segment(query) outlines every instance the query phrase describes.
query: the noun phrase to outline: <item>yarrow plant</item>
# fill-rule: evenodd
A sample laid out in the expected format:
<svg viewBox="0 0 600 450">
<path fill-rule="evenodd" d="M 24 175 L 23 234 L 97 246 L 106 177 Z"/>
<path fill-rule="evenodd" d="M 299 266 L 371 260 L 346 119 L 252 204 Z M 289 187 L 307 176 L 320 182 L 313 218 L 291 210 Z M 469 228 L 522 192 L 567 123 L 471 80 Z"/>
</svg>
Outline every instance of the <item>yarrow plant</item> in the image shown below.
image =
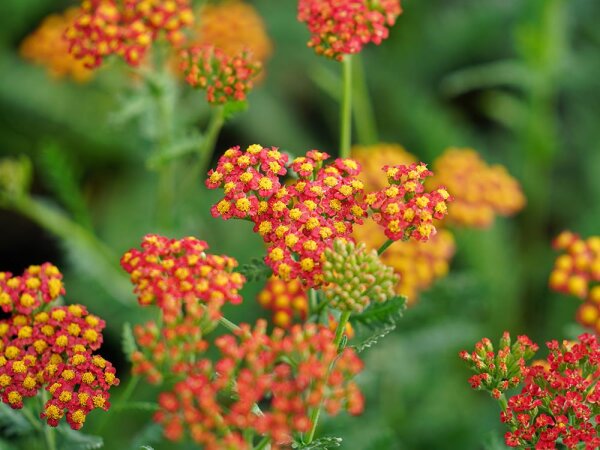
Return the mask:
<svg viewBox="0 0 600 450">
<path fill-rule="evenodd" d="M 275 276 L 270 276 L 265 285 L 258 295 L 257 300 L 262 307 L 272 311 L 272 322 L 277 326 L 281 328 L 289 328 L 295 319 L 302 322 L 307 319 L 308 307 L 308 297 L 307 292 L 300 281 L 296 279 L 290 280 L 286 282 Z"/>
<path fill-rule="evenodd" d="M 500 417 L 509 429 L 505 435 L 505 442 L 510 447 L 544 449 L 555 449 L 559 443 L 570 449 L 582 448 L 593 449 L 600 447 L 600 437 L 597 431 L 597 417 L 600 412 L 597 383 L 600 376 L 600 347 L 595 336 L 583 334 L 574 342 L 564 341 L 560 343 L 554 340 L 547 343 L 549 354 L 545 361 L 535 362 L 527 365 L 526 361 L 532 358 L 538 347 L 523 335 L 511 346 L 510 336 L 506 332 L 501 339 L 497 355 L 488 339 L 484 339 L 476 345 L 474 353 L 462 351 L 460 356 L 476 374 L 469 381 L 474 389 L 487 391 L 499 401 L 502 411 Z M 505 390 L 522 384 L 521 392 L 506 399 Z"/>
<path fill-rule="evenodd" d="M 64 417 L 71 428 L 77 430 L 82 427 L 89 413 L 95 409 L 109 410 L 109 389 L 119 383 L 112 364 L 94 352 L 100 348 L 102 341 L 103 320 L 92 314 L 82 305 L 54 306 L 49 305 L 65 293 L 61 274 L 55 266 L 48 262 L 38 266 L 29 266 L 20 277 L 7 272 L 0 272 L 0 306 L 7 316 L 0 320 L 0 393 L 2 401 L 14 409 L 31 408 L 25 403 L 27 398 L 39 396 L 43 399 L 43 408 L 40 417 L 54 428 Z"/>
</svg>

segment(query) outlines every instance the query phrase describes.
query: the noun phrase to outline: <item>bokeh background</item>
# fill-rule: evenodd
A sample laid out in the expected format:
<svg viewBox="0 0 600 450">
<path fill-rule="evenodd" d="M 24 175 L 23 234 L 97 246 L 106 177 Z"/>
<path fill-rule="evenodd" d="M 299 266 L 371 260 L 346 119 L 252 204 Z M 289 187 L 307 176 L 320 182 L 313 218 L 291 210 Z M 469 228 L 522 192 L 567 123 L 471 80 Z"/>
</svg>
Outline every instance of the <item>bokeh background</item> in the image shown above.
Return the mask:
<svg viewBox="0 0 600 450">
<path fill-rule="evenodd" d="M 547 281 L 555 256 L 549 242 L 564 228 L 587 236 L 600 233 L 600 32 L 600 3 L 596 0 L 423 0 L 403 2 L 404 12 L 387 41 L 364 52 L 363 59 L 380 141 L 398 143 L 429 164 L 449 146 L 473 147 L 490 163 L 502 163 L 522 184 L 528 204 L 516 217 L 498 219 L 488 230 L 456 230 L 457 251 L 449 276 L 434 284 L 407 312 L 400 328 L 365 355 L 367 369 L 360 379 L 367 401 L 366 413 L 358 418 L 345 417 L 323 422 L 322 432 L 343 437 L 348 449 L 503 449 L 497 406 L 483 394 L 470 391 L 468 375 L 456 353 L 485 335 L 495 340 L 503 330 L 530 335 L 535 342 L 573 337 L 580 331 L 573 321 L 578 302 L 548 291 Z M 123 76 L 116 75 L 111 63 L 86 85 L 52 78 L 20 57 L 19 44 L 48 14 L 64 10 L 75 2 L 51 0 L 3 0 L 0 4 L 0 157 L 26 155 L 33 161 L 33 194 L 43 198 L 50 209 L 66 208 L 47 156 L 58 153 L 72 170 L 68 183 L 82 190 L 74 209 L 117 258 L 126 250 L 139 244 L 144 233 L 169 232 L 175 237 L 191 234 L 209 242 L 212 250 L 233 255 L 243 264 L 264 251 L 248 225 L 211 219 L 208 209 L 218 194 L 204 190 L 200 181 L 180 196 L 176 219 L 167 230 L 155 220 L 156 173 L 146 167 L 150 142 L 141 124 L 128 120 L 126 107 L 136 101 Z M 337 63 L 318 57 L 305 45 L 309 33 L 295 18 L 295 1 L 251 1 L 260 12 L 275 46 L 264 81 L 249 96 L 250 107 L 226 125 L 217 142 L 217 153 L 232 145 L 271 144 L 297 155 L 315 147 L 335 154 L 338 140 Z M 0 270 L 19 273 L 30 264 L 52 261 L 64 270 L 68 301 L 83 303 L 108 323 L 104 353 L 116 362 L 124 379 L 128 369 L 119 347 L 123 322 L 140 323 L 144 318 L 126 282 L 114 282 L 110 270 L 96 263 L 79 240 L 61 240 L 25 213 L 0 208 Z M 150 411 L 116 417 L 106 448 L 135 448 L 141 444 L 155 445 L 159 431 L 149 423 Z M 209 113 L 201 94 L 183 91 L 178 115 L 203 126 Z M 247 285 L 245 306 L 226 310 L 227 315 L 239 321 L 250 321 L 267 314 L 253 301 L 261 283 Z M 141 399 L 152 390 L 141 387 L 134 396 Z"/>
</svg>

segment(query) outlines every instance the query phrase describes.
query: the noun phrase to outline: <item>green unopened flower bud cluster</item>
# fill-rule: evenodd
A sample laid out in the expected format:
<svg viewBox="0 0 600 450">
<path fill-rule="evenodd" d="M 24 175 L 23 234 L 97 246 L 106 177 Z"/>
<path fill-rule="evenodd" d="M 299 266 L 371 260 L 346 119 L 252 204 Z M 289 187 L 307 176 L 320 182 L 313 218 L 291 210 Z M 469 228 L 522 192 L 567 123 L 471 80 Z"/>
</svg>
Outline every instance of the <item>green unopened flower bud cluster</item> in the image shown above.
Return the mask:
<svg viewBox="0 0 600 450">
<path fill-rule="evenodd" d="M 325 261 L 323 265 L 323 271 L 325 286 L 323 290 L 329 302 L 331 307 L 344 311 L 362 312 L 371 302 L 383 302 L 395 296 L 395 289 L 398 279 L 392 268 L 382 263 L 375 250 L 368 251 L 363 243 L 358 244 L 342 239 L 336 239 L 332 248 L 325 251 Z"/>
</svg>

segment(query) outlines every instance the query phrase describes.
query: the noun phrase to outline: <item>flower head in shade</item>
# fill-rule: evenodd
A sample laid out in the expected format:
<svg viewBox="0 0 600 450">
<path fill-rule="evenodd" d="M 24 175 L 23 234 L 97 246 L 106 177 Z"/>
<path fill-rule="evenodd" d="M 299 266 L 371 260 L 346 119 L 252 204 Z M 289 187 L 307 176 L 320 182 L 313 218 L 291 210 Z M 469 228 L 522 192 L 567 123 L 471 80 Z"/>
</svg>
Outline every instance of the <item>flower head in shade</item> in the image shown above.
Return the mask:
<svg viewBox="0 0 600 450">
<path fill-rule="evenodd" d="M 112 55 L 119 55 L 131 66 L 138 66 L 154 42 L 163 35 L 171 45 L 179 46 L 184 40 L 182 29 L 194 22 L 189 0 L 87 0 L 82 3 L 80 13 L 65 33 L 70 45 L 70 51 L 76 58 L 85 60 L 87 66 L 92 68 L 100 65 L 105 57 Z"/>
<path fill-rule="evenodd" d="M 266 322 L 260 320 L 254 329 L 245 324 L 233 335 L 222 336 L 215 342 L 220 354 L 216 362 L 205 359 L 199 361 L 194 369 L 169 392 L 164 392 L 159 399 L 160 410 L 155 414 L 155 420 L 163 425 L 167 439 L 178 440 L 185 434 L 208 450 L 228 448 L 248 448 L 242 437 L 242 430 L 249 430 L 272 439 L 272 449 L 288 448 L 293 433 L 306 432 L 311 428 L 310 413 L 322 405 L 329 414 L 334 415 L 344 408 L 354 414 L 361 413 L 363 405 L 362 395 L 350 378 L 362 370 L 362 363 L 353 350 L 348 348 L 339 354 L 333 342 L 333 333 L 327 328 L 313 324 L 295 325 L 286 335 L 278 328 L 270 335 L 266 334 Z M 262 405 L 260 414 L 255 409 L 256 403 Z"/>
<path fill-rule="evenodd" d="M 361 168 L 355 161 L 348 159 L 338 159 L 329 164 L 325 164 L 328 154 L 314 150 L 307 152 L 306 156 L 296 158 L 288 165 L 287 157 L 274 148 L 264 148 L 259 145 L 253 145 L 242 151 L 237 147 L 227 150 L 220 159 L 216 169 L 209 172 L 206 184 L 210 189 L 223 188 L 225 197 L 212 207 L 212 213 L 214 217 L 248 219 L 254 223 L 254 231 L 260 235 L 268 246 L 266 262 L 282 280 L 298 278 L 308 287 L 320 285 L 323 281 L 322 272 L 323 253 L 337 237 L 350 238 L 354 225 L 361 222 L 367 213 L 363 201 L 363 183 L 356 178 Z M 289 173 L 295 175 L 295 180 L 284 187 L 279 178 Z"/>
<path fill-rule="evenodd" d="M 424 163 L 415 163 L 408 165 L 383 166 L 383 169 L 386 173 L 388 180 L 388 187 L 366 196 L 366 202 L 372 211 L 372 217 L 376 223 L 383 227 L 386 236 L 393 241 L 413 239 L 421 241 L 426 241 L 437 232 L 433 221 L 443 219 L 448 212 L 447 205 L 452 199 L 446 189 L 440 187 L 429 192 L 425 190 L 424 183 L 425 179 L 433 174 Z"/>
<path fill-rule="evenodd" d="M 141 250 L 132 249 L 124 254 L 121 260 L 121 265 L 129 274 L 140 304 L 144 305 L 155 304 L 161 309 L 166 321 L 179 317 L 183 308 L 200 300 L 206 303 L 215 301 L 222 302 L 240 303 L 242 299 L 239 292 L 245 281 L 244 276 L 232 270 L 237 266 L 237 261 L 230 257 L 209 254 L 205 252 L 208 248 L 207 243 L 192 237 L 180 239 L 170 239 L 162 236 L 149 234 L 144 237 Z"/>
<path fill-rule="evenodd" d="M 550 276 L 549 285 L 553 290 L 585 299 L 590 289 L 590 285 L 596 283 L 600 283 L 600 236 L 593 236 L 587 239 L 583 239 L 578 235 L 569 231 L 564 231 L 554 240 L 553 245 L 554 248 L 563 252 L 555 261 L 554 267 Z"/>
<path fill-rule="evenodd" d="M 208 102 L 212 104 L 222 104 L 233 101 L 244 101 L 262 67 L 260 62 L 255 61 L 248 51 L 243 50 L 230 56 L 215 45 L 205 45 L 195 46 L 181 52 L 181 69 L 185 75 L 187 83 L 196 88 L 206 90 Z"/>
<path fill-rule="evenodd" d="M 514 214 L 522 209 L 525 204 L 525 198 L 518 182 L 507 171 L 502 165 L 488 166 L 475 150 L 464 148 L 449 148 L 433 162 L 433 170 L 436 174 L 430 180 L 431 186 L 444 185 L 452 194 L 454 201 L 449 208 L 448 221 L 457 225 L 486 228 L 491 225 L 496 214 L 505 216 Z"/>
<path fill-rule="evenodd" d="M 394 273 L 392 268 L 383 264 L 379 258 L 375 249 L 367 251 L 364 244 L 358 244 L 340 239 L 335 239 L 332 248 L 325 250 L 325 262 L 323 266 L 323 271 L 325 284 L 323 290 L 330 306 L 343 311 L 362 312 L 372 301 L 382 303 L 395 296 L 394 290 L 398 277 Z"/>
<path fill-rule="evenodd" d="M 77 8 L 70 8 L 62 14 L 53 14 L 45 18 L 38 28 L 24 39 L 20 46 L 20 53 L 23 58 L 37 64 L 45 67 L 50 75 L 57 78 L 70 77 L 78 82 L 86 82 L 91 78 L 93 73 L 86 65 L 84 60 L 77 59 L 69 53 L 69 46 L 64 36 L 65 31 L 72 23 L 79 14 Z"/>
<path fill-rule="evenodd" d="M 13 277 L 10 273 L 0 271 L 0 297 L 4 311 L 9 316 L 0 320 L 0 399 L 12 408 L 21 409 L 25 398 L 36 396 L 42 388 L 50 393 L 50 399 L 44 404 L 41 416 L 50 426 L 56 426 L 63 417 L 74 430 L 82 427 L 88 414 L 94 409 L 108 409 L 110 405 L 108 390 L 119 382 L 114 367 L 102 357 L 93 353 L 103 343 L 102 333 L 105 323 L 98 317 L 89 313 L 85 307 L 77 304 L 60 307 L 47 307 L 48 304 L 64 293 L 61 274 L 55 266 L 46 263 L 39 266 L 30 266 L 22 276 Z"/>
<path fill-rule="evenodd" d="M 306 24 L 311 34 L 308 46 L 314 48 L 317 53 L 333 59 L 341 60 L 344 54 L 352 54 L 360 52 L 366 44 L 371 43 L 378 45 L 389 36 L 389 27 L 393 26 L 397 18 L 402 12 L 400 0 L 298 0 L 298 20 Z"/>
<path fill-rule="evenodd" d="M 260 305 L 268 310 L 272 311 L 272 321 L 275 326 L 282 328 L 289 328 L 295 320 L 303 321 L 307 318 L 308 310 L 308 300 L 306 291 L 301 282 L 296 279 L 285 281 L 272 275 L 267 281 L 264 287 L 259 293 L 257 298 Z"/>
<path fill-rule="evenodd" d="M 217 48 L 230 57 L 234 57 L 244 51 L 250 52 L 254 60 L 264 64 L 272 52 L 273 45 L 266 31 L 263 19 L 252 5 L 239 0 L 227 0 L 217 4 L 207 3 L 202 6 L 198 15 L 199 19 L 195 24 L 192 35 L 188 40 L 191 46 L 206 45 L 211 45 Z"/>
</svg>

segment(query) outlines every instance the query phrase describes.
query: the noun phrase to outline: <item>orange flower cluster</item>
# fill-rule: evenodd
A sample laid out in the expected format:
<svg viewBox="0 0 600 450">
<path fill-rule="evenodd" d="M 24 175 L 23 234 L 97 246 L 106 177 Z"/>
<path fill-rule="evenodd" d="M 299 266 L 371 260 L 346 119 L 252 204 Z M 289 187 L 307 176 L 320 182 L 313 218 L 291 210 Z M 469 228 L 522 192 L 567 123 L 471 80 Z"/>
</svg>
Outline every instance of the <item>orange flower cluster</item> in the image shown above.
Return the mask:
<svg viewBox="0 0 600 450">
<path fill-rule="evenodd" d="M 300 281 L 296 279 L 285 281 L 272 275 L 267 281 L 264 287 L 258 295 L 258 301 L 261 306 L 272 311 L 272 321 L 275 326 L 282 328 L 289 328 L 296 318 L 301 321 L 306 320 L 308 309 L 308 301 L 307 294 Z"/>
<path fill-rule="evenodd" d="M 433 166 L 435 176 L 430 179 L 431 186 L 444 185 L 453 195 L 455 200 L 450 208 L 448 219 L 451 224 L 484 228 L 491 225 L 496 214 L 503 215 L 511 215 L 522 209 L 525 204 L 525 200 L 519 184 L 502 165 L 488 166 L 475 150 L 464 148 L 450 148 L 434 161 Z"/>
<path fill-rule="evenodd" d="M 333 339 L 334 335 L 328 328 L 313 324 L 295 325 L 288 334 L 277 328 L 271 336 L 266 334 L 266 321 L 259 321 L 253 329 L 244 324 L 234 335 L 224 335 L 215 341 L 221 358 L 215 363 L 207 359 L 200 360 L 185 379 L 176 384 L 173 391 L 161 394 L 159 401 L 160 409 L 154 419 L 164 426 L 165 434 L 170 440 L 180 440 L 187 431 L 193 441 L 199 443 L 207 450 L 228 449 L 244 450 L 250 448 L 241 431 L 248 430 L 271 439 L 273 450 L 288 448 L 293 433 L 306 432 L 311 428 L 310 413 L 322 405 L 329 414 L 336 415 L 343 407 L 353 414 L 362 413 L 363 397 L 351 378 L 362 370 L 363 365 L 353 349 L 347 348 L 339 354 Z M 263 411 L 255 410 L 258 403 Z"/>
<path fill-rule="evenodd" d="M 185 75 L 186 82 L 193 87 L 206 90 L 207 96 L 207 101 L 212 104 L 223 104 L 230 101 L 244 101 L 262 67 L 261 63 L 255 61 L 246 50 L 231 56 L 219 48 L 213 45 L 200 45 L 181 51 L 181 63 L 180 68 Z"/>
<path fill-rule="evenodd" d="M 87 0 L 82 3 L 80 14 L 66 31 L 66 36 L 70 44 L 70 51 L 76 58 L 85 60 L 87 66 L 92 68 L 100 65 L 105 57 L 115 54 L 121 56 L 130 65 L 137 66 L 142 60 L 154 41 L 158 39 L 162 32 L 172 45 L 177 46 L 183 42 L 184 36 L 181 30 L 193 22 L 193 16 L 189 0 Z"/>
<path fill-rule="evenodd" d="M 201 7 L 198 14 L 199 20 L 194 28 L 192 37 L 188 39 L 190 46 L 211 45 L 222 50 L 228 57 L 233 57 L 245 51 L 249 51 L 252 55 L 253 59 L 264 64 L 272 52 L 273 45 L 266 32 L 265 25 L 261 17 L 253 6 L 238 0 L 227 0 L 217 4 L 206 4 Z"/>
<path fill-rule="evenodd" d="M 298 20 L 306 23 L 311 35 L 308 46 L 314 48 L 317 53 L 333 59 L 341 60 L 344 54 L 352 54 L 360 52 L 366 44 L 371 43 L 378 45 L 389 36 L 389 27 L 393 26 L 397 18 L 402 12 L 400 0 L 299 0 L 298 5 Z"/>
<path fill-rule="evenodd" d="M 43 387 L 52 395 L 45 404 L 41 416 L 52 426 L 56 426 L 64 416 L 72 429 L 82 428 L 88 414 L 94 409 L 109 409 L 109 388 L 119 383 L 112 364 L 93 352 L 101 346 L 104 321 L 90 313 L 81 305 L 45 308 L 46 304 L 51 302 L 64 292 L 61 274 L 54 265 L 47 263 L 40 266 L 30 266 L 22 276 L 14 276 L 7 272 L 0 272 L 0 295 L 3 310 L 10 315 L 0 321 L 0 395 L 3 402 L 16 409 L 22 408 L 24 398 L 36 396 Z"/>
<path fill-rule="evenodd" d="M 208 346 L 202 338 L 215 328 L 221 316 L 220 309 L 225 302 L 240 303 L 241 299 L 239 292 L 245 281 L 242 275 L 232 270 L 238 265 L 234 258 L 204 253 L 208 248 L 206 242 L 189 237 L 178 240 L 156 235 L 146 235 L 141 243 L 142 250 L 133 249 L 125 253 L 121 260 L 121 265 L 129 274 L 141 305 L 156 304 L 161 310 L 161 325 L 151 322 L 134 328 L 136 340 L 141 349 L 132 355 L 133 373 L 145 375 L 150 383 L 162 383 L 164 373 L 186 373 L 196 359 Z"/>
<path fill-rule="evenodd" d="M 593 236 L 587 239 L 583 239 L 578 235 L 569 231 L 564 231 L 553 241 L 553 247 L 564 252 L 555 260 L 554 267 L 549 279 L 549 287 L 555 291 L 575 296 L 585 301 L 579 307 L 577 313 L 577 319 L 579 323 L 600 333 L 600 283 L 600 244 L 600 236 Z"/>
<path fill-rule="evenodd" d="M 75 8 L 70 8 L 62 14 L 53 14 L 45 18 L 39 27 L 31 34 L 26 37 L 21 44 L 20 51 L 22 57 L 34 63 L 45 67 L 50 75 L 57 78 L 70 77 L 78 82 L 87 82 L 92 76 L 93 72 L 86 66 L 85 61 L 76 59 L 69 52 L 69 46 L 64 37 L 65 30 L 74 21 L 79 11 Z"/>
</svg>

